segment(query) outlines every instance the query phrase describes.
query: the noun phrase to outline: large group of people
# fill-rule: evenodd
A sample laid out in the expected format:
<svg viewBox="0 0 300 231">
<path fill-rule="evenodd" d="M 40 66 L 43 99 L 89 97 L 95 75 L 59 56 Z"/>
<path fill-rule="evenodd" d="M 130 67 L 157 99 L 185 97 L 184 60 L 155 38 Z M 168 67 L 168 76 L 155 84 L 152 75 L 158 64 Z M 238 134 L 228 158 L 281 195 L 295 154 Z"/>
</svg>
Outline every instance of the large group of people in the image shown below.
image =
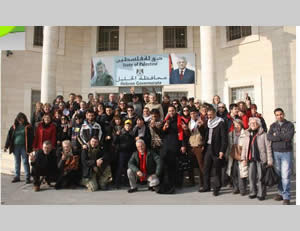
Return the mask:
<svg viewBox="0 0 300 231">
<path fill-rule="evenodd" d="M 14 154 L 15 162 L 15 175 L 12 182 L 20 182 L 20 166 L 22 158 L 27 185 L 33 180 L 34 191 L 40 191 L 41 184 L 45 183 L 58 189 L 65 188 L 85 187 L 90 191 L 116 189 L 127 187 L 129 194 L 138 191 L 138 185 L 148 185 L 148 189 L 157 193 L 170 194 L 187 185 L 195 186 L 194 168 L 199 168 L 199 193 L 212 191 L 214 196 L 218 196 L 222 187 L 228 184 L 232 187 L 232 193 L 244 196 L 248 194 L 250 199 L 257 198 L 264 201 L 266 194 L 266 187 L 262 180 L 266 168 L 273 165 L 280 178 L 276 200 L 283 200 L 283 204 L 290 204 L 290 178 L 291 178 L 294 125 L 285 119 L 284 111 L 278 107 L 274 111 L 276 121 L 268 129 L 264 119 L 257 111 L 257 107 L 246 94 L 245 101 L 230 104 L 228 110 L 218 95 L 214 96 L 211 103 L 184 97 L 170 101 L 169 95 L 164 95 L 161 104 L 157 101 L 155 93 L 144 93 L 142 99 L 132 91 L 127 101 L 122 93 L 117 97 L 113 94 L 109 94 L 109 100 L 105 102 L 103 95 L 95 97 L 92 93 L 88 94 L 88 102 L 83 101 L 81 95 L 69 94 L 69 99 L 65 101 L 63 96 L 57 96 L 52 104 L 37 102 L 30 123 L 24 113 L 20 112 L 9 130 L 4 150 Z"/>
</svg>

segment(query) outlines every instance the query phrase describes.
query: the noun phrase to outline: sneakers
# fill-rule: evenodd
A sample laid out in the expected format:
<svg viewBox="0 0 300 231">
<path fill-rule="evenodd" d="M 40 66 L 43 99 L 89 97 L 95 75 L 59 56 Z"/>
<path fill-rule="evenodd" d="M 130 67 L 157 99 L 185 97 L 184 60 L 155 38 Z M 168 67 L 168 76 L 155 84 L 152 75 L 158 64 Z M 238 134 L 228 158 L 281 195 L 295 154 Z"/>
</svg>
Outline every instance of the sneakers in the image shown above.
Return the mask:
<svg viewBox="0 0 300 231">
<path fill-rule="evenodd" d="M 277 201 L 282 201 L 283 199 L 283 197 L 281 195 L 277 194 L 273 199 Z"/>
<path fill-rule="evenodd" d="M 283 205 L 290 205 L 290 200 L 283 200 Z"/>
<path fill-rule="evenodd" d="M 40 186 L 34 186 L 34 192 L 36 192 L 40 191 Z"/>
<path fill-rule="evenodd" d="M 13 183 L 20 182 L 20 178 L 18 177 L 14 177 L 12 181 L 11 182 Z"/>
<path fill-rule="evenodd" d="M 136 188 L 130 188 L 129 190 L 128 188 L 128 193 L 133 193 L 138 191 L 138 189 Z"/>
</svg>

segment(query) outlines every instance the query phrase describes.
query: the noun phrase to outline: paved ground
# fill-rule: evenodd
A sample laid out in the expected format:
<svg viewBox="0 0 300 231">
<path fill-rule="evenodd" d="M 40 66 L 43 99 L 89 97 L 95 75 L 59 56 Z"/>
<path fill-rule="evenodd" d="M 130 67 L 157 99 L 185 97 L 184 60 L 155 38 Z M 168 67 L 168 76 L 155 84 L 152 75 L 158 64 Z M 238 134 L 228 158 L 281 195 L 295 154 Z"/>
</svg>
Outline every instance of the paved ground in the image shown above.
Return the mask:
<svg viewBox="0 0 300 231">
<path fill-rule="evenodd" d="M 222 188 L 220 195 L 218 197 L 214 197 L 211 192 L 203 193 L 198 192 L 198 186 L 192 187 L 186 187 L 180 190 L 177 190 L 177 193 L 172 195 L 160 195 L 149 191 L 143 185 L 139 192 L 131 194 L 127 193 L 127 189 L 105 191 L 89 192 L 83 188 L 76 189 L 56 190 L 54 188 L 43 185 L 40 192 L 34 192 L 32 188 L 32 184 L 26 185 L 23 178 L 23 181 L 16 183 L 11 183 L 12 176 L 4 174 L 1 174 L 1 198 L 2 204 L 7 205 L 67 205 L 71 204 L 84 205 L 92 205 L 96 204 L 111 205 L 190 205 L 280 205 L 283 203 L 272 200 L 272 198 L 276 193 L 276 188 L 274 187 L 267 190 L 267 196 L 265 201 L 259 201 L 256 199 L 249 199 L 248 196 L 232 195 L 230 187 Z M 292 181 L 292 198 L 291 203 L 296 205 L 296 183 L 294 178 Z"/>
</svg>

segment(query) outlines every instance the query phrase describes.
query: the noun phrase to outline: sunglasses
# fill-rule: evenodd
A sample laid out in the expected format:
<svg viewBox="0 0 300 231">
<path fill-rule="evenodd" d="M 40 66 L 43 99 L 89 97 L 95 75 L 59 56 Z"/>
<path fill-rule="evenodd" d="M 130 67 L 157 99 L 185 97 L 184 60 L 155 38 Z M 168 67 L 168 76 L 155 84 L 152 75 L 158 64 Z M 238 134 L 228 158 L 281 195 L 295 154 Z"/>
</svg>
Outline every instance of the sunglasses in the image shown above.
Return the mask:
<svg viewBox="0 0 300 231">
<path fill-rule="evenodd" d="M 134 111 L 132 109 L 130 109 L 126 111 L 130 112 L 128 111 Z"/>
<path fill-rule="evenodd" d="M 226 108 L 224 107 L 217 107 L 220 108 Z"/>
<path fill-rule="evenodd" d="M 189 110 L 182 110 L 185 112 L 189 112 Z"/>
</svg>

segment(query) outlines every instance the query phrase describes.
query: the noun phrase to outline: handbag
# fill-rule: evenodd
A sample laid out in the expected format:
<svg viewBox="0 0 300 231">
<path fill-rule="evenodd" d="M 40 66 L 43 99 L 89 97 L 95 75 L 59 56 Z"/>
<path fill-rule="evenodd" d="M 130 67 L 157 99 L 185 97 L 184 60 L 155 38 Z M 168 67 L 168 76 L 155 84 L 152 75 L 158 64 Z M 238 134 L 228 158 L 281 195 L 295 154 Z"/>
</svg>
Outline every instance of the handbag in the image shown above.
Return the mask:
<svg viewBox="0 0 300 231">
<path fill-rule="evenodd" d="M 178 157 L 178 162 L 177 160 L 178 166 L 178 171 L 182 171 L 181 172 L 192 170 L 193 168 L 192 156 L 187 153 L 183 154 L 180 154 Z"/>
<path fill-rule="evenodd" d="M 278 184 L 280 182 L 280 178 L 275 171 L 274 167 L 272 166 L 268 166 L 267 168 L 266 166 L 264 177 L 263 175 L 262 181 L 265 186 L 267 186 L 271 187 Z"/>
<path fill-rule="evenodd" d="M 234 144 L 233 144 L 231 148 L 230 156 L 234 159 L 240 161 L 241 159 L 241 150 L 239 146 L 240 145 Z"/>
</svg>

